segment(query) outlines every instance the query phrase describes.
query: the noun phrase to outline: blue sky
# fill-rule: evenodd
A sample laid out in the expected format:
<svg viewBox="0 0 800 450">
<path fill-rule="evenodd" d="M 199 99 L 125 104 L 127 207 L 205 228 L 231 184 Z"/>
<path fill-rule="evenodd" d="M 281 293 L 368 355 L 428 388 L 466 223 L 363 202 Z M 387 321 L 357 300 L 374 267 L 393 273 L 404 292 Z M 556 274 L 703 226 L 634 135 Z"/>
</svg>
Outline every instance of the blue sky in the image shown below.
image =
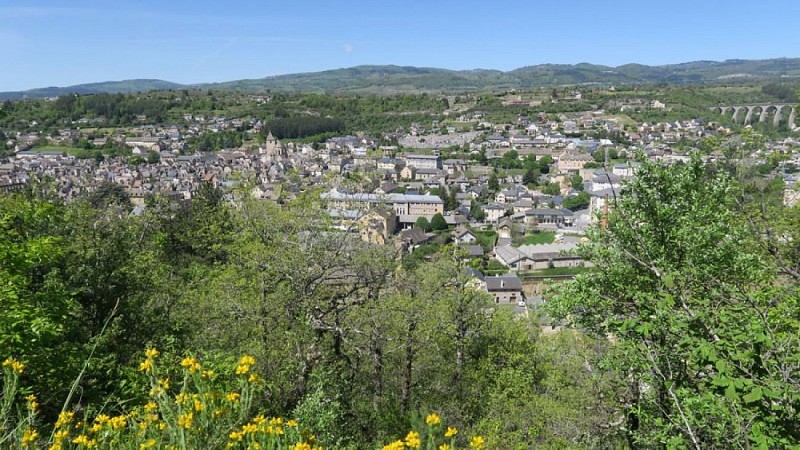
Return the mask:
<svg viewBox="0 0 800 450">
<path fill-rule="evenodd" d="M 700 60 L 751 59 L 800 56 L 800 0 L 741 2 L 729 0 L 620 1 L 548 0 L 506 1 L 423 1 L 287 0 L 279 1 L 209 0 L 1 0 L 0 9 L 0 91 L 138 78 L 156 78 L 182 83 L 210 82 L 348 67 L 363 64 L 390 64 L 463 69 L 482 68 L 506 70 L 534 64 L 587 62 L 611 65 L 630 63 L 663 64 Z"/>
</svg>

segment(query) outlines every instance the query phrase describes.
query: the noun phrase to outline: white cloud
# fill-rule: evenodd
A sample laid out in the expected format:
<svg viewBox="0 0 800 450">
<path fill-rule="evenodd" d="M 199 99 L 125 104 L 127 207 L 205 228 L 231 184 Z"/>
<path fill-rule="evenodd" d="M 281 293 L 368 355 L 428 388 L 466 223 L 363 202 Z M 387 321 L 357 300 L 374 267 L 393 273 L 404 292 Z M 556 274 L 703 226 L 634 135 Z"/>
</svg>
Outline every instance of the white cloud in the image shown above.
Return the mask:
<svg viewBox="0 0 800 450">
<path fill-rule="evenodd" d="M 353 45 L 349 44 L 350 43 L 346 43 L 341 45 L 344 52 L 349 54 L 353 52 L 354 48 Z"/>
</svg>

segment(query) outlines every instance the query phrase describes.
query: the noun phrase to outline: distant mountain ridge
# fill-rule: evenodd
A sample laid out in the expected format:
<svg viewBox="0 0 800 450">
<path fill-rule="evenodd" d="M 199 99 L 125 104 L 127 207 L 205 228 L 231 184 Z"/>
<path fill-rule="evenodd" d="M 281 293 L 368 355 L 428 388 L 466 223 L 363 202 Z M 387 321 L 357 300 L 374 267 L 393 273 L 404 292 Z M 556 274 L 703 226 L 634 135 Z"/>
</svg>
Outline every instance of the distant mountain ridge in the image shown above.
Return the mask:
<svg viewBox="0 0 800 450">
<path fill-rule="evenodd" d="M 220 90 L 237 90 L 249 92 L 266 92 L 373 93 L 382 94 L 424 92 L 460 92 L 534 88 L 571 85 L 603 85 L 645 83 L 696 84 L 738 79 L 755 80 L 800 78 L 800 58 L 779 58 L 778 59 L 756 60 L 698 61 L 670 65 L 650 66 L 632 63 L 615 67 L 585 63 L 573 64 L 545 64 L 523 67 L 506 72 L 487 69 L 460 70 L 390 65 L 366 65 L 315 72 L 282 75 L 217 83 L 206 83 L 185 85 L 161 80 L 141 79 L 84 84 L 66 87 L 50 87 L 17 92 L 0 92 L 0 100 L 12 99 L 53 97 L 73 93 L 82 94 L 143 92 L 155 90 L 202 88 Z"/>
</svg>

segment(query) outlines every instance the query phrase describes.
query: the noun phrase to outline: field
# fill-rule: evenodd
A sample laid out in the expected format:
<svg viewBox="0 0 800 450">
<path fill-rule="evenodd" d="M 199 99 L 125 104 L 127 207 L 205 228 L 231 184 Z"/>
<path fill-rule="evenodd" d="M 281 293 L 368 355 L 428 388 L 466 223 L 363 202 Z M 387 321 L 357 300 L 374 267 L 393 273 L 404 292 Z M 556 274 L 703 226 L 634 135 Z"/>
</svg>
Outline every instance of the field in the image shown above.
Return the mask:
<svg viewBox="0 0 800 450">
<path fill-rule="evenodd" d="M 539 232 L 524 236 L 521 245 L 526 245 L 545 244 L 554 242 L 555 238 L 555 232 Z"/>
<path fill-rule="evenodd" d="M 80 148 L 71 147 L 51 146 L 45 146 L 41 147 L 36 147 L 31 149 L 30 151 L 35 152 L 65 152 L 69 155 L 78 157 L 81 156 L 87 152 L 87 150 Z"/>
</svg>

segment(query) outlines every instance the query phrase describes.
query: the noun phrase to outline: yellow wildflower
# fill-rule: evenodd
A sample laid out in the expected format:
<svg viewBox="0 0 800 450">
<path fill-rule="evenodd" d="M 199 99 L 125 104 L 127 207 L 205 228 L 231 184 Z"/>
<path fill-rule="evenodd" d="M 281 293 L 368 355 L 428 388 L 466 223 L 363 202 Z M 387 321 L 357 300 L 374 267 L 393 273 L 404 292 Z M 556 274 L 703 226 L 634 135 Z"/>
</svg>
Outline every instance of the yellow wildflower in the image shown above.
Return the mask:
<svg viewBox="0 0 800 450">
<path fill-rule="evenodd" d="M 440 445 L 438 448 L 438 450 L 452 450 L 452 447 L 448 444 L 445 443 L 445 444 Z"/>
<path fill-rule="evenodd" d="M 170 387 L 170 381 L 168 377 L 167 377 L 159 380 L 159 387 L 160 385 L 163 389 L 168 390 Z"/>
<path fill-rule="evenodd" d="M 191 399 L 190 398 L 189 394 L 181 392 L 181 393 L 176 394 L 175 399 L 176 403 L 179 404 L 183 404 L 189 401 Z"/>
<path fill-rule="evenodd" d="M 32 428 L 28 427 L 23 433 L 23 436 L 21 442 L 21 447 L 27 447 L 31 445 L 39 436 L 38 432 Z"/>
<path fill-rule="evenodd" d="M 243 375 L 248 373 L 250 369 L 250 366 L 248 365 L 238 365 L 235 372 L 238 375 Z"/>
<path fill-rule="evenodd" d="M 150 348 L 145 351 L 145 356 L 150 359 L 156 359 L 160 354 L 158 350 L 154 348 Z"/>
<path fill-rule="evenodd" d="M 14 371 L 20 374 L 23 372 L 26 366 L 22 363 L 15 359 L 8 357 L 2 364 L 3 367 L 10 367 Z"/>
<path fill-rule="evenodd" d="M 92 425 L 89 430 L 92 433 L 97 433 L 102 430 L 103 425 L 99 423 L 96 423 Z"/>
<path fill-rule="evenodd" d="M 421 444 L 420 434 L 415 431 L 410 431 L 405 438 L 405 443 L 407 447 L 412 448 L 420 448 Z"/>
<path fill-rule="evenodd" d="M 258 428 L 257 425 L 253 424 L 246 424 L 242 426 L 242 432 L 246 434 L 252 434 L 256 432 Z"/>
<path fill-rule="evenodd" d="M 201 373 L 202 378 L 207 379 L 213 380 L 217 377 L 215 371 L 209 369 L 207 370 L 203 370 Z"/>
<path fill-rule="evenodd" d="M 257 416 L 252 419 L 252 422 L 257 425 L 260 425 L 266 422 L 266 419 L 264 415 L 263 414 Z"/>
<path fill-rule="evenodd" d="M 155 447 L 156 443 L 155 439 L 151 438 L 144 442 L 145 443 L 140 444 L 140 450 L 144 450 L 146 449 Z"/>
<path fill-rule="evenodd" d="M 248 379 L 248 382 L 251 383 L 255 383 L 261 380 L 260 376 L 256 374 L 251 374 Z"/>
<path fill-rule="evenodd" d="M 480 450 L 484 448 L 485 441 L 483 437 L 479 436 L 474 436 L 470 443 L 470 447 Z"/>
<path fill-rule="evenodd" d="M 62 441 L 68 436 L 69 432 L 68 430 L 60 430 L 55 433 L 54 438 L 54 439 L 56 443 L 60 443 Z"/>
<path fill-rule="evenodd" d="M 97 442 L 95 439 L 91 439 L 89 438 L 85 435 L 80 435 L 73 440 L 72 443 L 83 446 L 83 447 L 90 448 L 97 446 Z"/>
<path fill-rule="evenodd" d="M 239 364 L 242 365 L 249 365 L 251 366 L 255 364 L 255 360 L 252 356 L 246 355 L 244 355 L 240 360 Z"/>
<path fill-rule="evenodd" d="M 426 416 L 426 424 L 431 425 L 439 425 L 441 421 L 439 416 L 434 413 L 432 413 Z"/>
<path fill-rule="evenodd" d="M 297 420 L 293 419 L 291 419 L 286 422 L 286 426 L 289 427 L 296 427 L 299 425 Z"/>
<path fill-rule="evenodd" d="M 452 427 L 448 427 L 445 433 L 445 437 L 451 437 L 455 436 L 458 432 L 458 431 L 456 428 Z"/>
<path fill-rule="evenodd" d="M 283 423 L 283 419 L 280 417 L 274 417 L 269 420 L 269 424 L 272 425 L 280 425 Z"/>
<path fill-rule="evenodd" d="M 144 408 L 145 412 L 149 412 L 147 413 L 154 411 L 158 408 L 158 406 L 155 402 L 151 401 L 148 402 L 148 403 L 144 405 Z"/>
<path fill-rule="evenodd" d="M 30 411 L 34 413 L 35 413 L 39 405 L 35 396 L 35 395 L 31 394 L 25 397 L 25 398 L 27 402 L 27 406 Z"/>
<path fill-rule="evenodd" d="M 200 363 L 196 359 L 192 357 L 186 357 L 181 361 L 181 366 L 185 368 L 192 374 L 199 370 L 201 367 Z"/>
<path fill-rule="evenodd" d="M 312 448 L 310 444 L 303 442 L 299 442 L 292 447 L 292 450 L 312 450 Z"/>
<path fill-rule="evenodd" d="M 104 424 L 110 421 L 110 417 L 105 414 L 100 414 L 95 418 L 95 422 L 102 424 Z"/>
<path fill-rule="evenodd" d="M 229 434 L 229 438 L 233 441 L 242 441 L 244 434 L 243 432 L 232 432 Z"/>
<path fill-rule="evenodd" d="M 193 405 L 195 411 L 202 411 L 205 409 L 205 405 L 199 400 L 194 400 Z"/>
<path fill-rule="evenodd" d="M 405 448 L 405 444 L 402 440 L 398 440 L 382 447 L 382 450 L 402 450 Z"/>
<path fill-rule="evenodd" d="M 109 422 L 109 426 L 110 425 L 112 429 L 117 430 L 124 428 L 127 424 L 127 417 L 124 415 L 119 415 L 121 416 L 116 416 L 112 418 Z"/>
<path fill-rule="evenodd" d="M 240 398 L 240 394 L 238 393 L 233 392 L 226 394 L 226 399 L 231 402 L 235 403 L 239 403 L 238 402 Z"/>
<path fill-rule="evenodd" d="M 247 448 L 247 450 L 259 450 L 261 449 L 261 445 L 257 442 L 252 442 L 254 443 L 249 444 Z"/>
<path fill-rule="evenodd" d="M 178 427 L 185 429 L 189 429 L 192 427 L 193 419 L 193 414 L 192 412 L 188 412 L 179 416 L 178 421 Z"/>
<path fill-rule="evenodd" d="M 139 370 L 145 373 L 149 373 L 152 372 L 153 366 L 153 361 L 150 359 L 145 359 L 144 361 L 140 363 Z"/>
<path fill-rule="evenodd" d="M 48 446 L 48 450 L 63 450 L 63 448 L 61 444 L 59 443 L 55 443 L 49 447 Z"/>
</svg>

